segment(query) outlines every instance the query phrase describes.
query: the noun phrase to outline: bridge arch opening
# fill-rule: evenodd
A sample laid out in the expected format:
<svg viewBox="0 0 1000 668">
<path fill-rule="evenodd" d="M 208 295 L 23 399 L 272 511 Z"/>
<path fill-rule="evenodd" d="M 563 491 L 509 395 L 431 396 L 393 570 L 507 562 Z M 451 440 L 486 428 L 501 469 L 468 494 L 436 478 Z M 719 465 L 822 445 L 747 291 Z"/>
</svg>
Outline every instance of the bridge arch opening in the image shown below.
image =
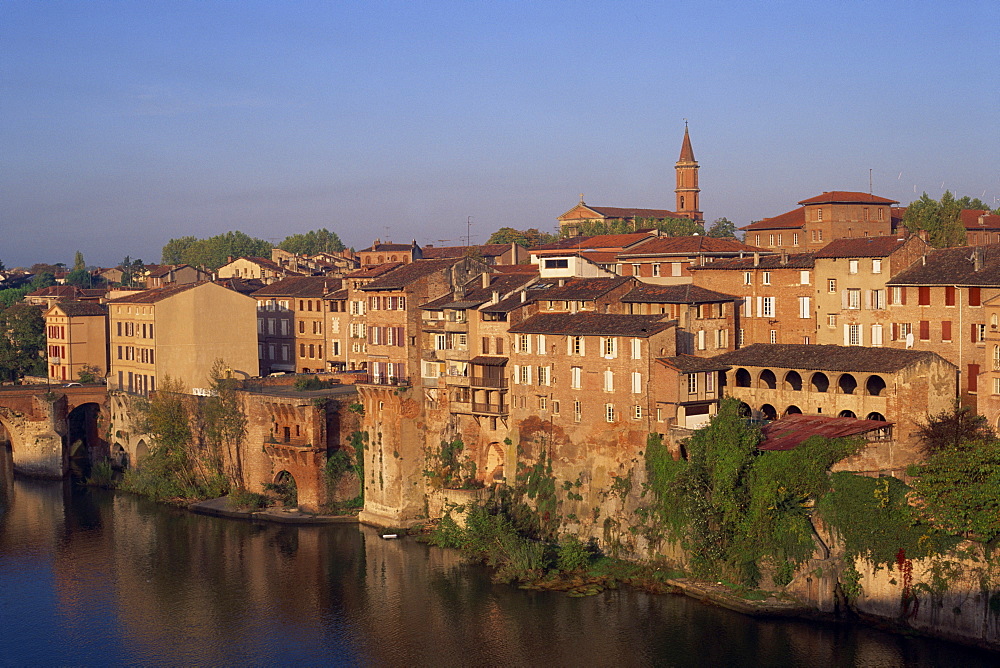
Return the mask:
<svg viewBox="0 0 1000 668">
<path fill-rule="evenodd" d="M 104 443 L 100 436 L 98 425 L 101 406 L 94 402 L 87 402 L 76 407 L 67 415 L 67 431 L 65 442 L 69 473 L 73 478 L 82 479 L 89 477 L 92 466 L 95 462 L 108 456 L 106 449 L 102 450 Z"/>
<path fill-rule="evenodd" d="M 149 447 L 144 439 L 140 439 L 135 448 L 136 454 L 136 464 L 139 465 L 149 456 Z"/>
<path fill-rule="evenodd" d="M 266 488 L 277 496 L 278 500 L 286 507 L 295 507 L 298 505 L 297 490 L 297 485 L 294 477 L 288 470 L 281 470 L 275 475 L 273 483 L 266 485 Z"/>
</svg>

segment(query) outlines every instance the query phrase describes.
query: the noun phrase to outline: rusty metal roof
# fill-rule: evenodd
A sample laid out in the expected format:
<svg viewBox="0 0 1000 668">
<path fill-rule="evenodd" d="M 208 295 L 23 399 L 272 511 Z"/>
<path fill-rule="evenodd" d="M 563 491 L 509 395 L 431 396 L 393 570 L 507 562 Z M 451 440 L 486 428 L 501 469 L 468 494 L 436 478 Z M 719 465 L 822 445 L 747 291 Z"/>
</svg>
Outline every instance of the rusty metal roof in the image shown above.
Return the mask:
<svg viewBox="0 0 1000 668">
<path fill-rule="evenodd" d="M 826 438 L 838 438 L 856 436 L 892 426 L 895 423 L 890 422 L 843 417 L 834 417 L 814 415 L 792 414 L 772 422 L 762 427 L 763 440 L 758 447 L 762 450 L 775 451 L 785 451 L 793 449 L 812 436 L 820 436 Z"/>
</svg>

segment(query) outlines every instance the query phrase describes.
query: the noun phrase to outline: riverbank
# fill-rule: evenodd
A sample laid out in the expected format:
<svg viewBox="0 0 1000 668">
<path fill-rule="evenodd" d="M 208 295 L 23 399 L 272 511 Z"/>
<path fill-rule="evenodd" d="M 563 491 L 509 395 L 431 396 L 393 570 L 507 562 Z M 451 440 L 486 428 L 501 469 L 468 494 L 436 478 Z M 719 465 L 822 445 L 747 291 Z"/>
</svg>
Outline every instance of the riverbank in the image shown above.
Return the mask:
<svg viewBox="0 0 1000 668">
<path fill-rule="evenodd" d="M 187 508 L 194 513 L 234 519 L 254 520 L 290 524 L 314 525 L 321 524 L 358 524 L 357 514 L 345 515 L 331 515 L 317 514 L 304 512 L 296 508 L 269 508 L 254 511 L 238 509 L 232 506 L 228 496 L 188 504 Z"/>
</svg>

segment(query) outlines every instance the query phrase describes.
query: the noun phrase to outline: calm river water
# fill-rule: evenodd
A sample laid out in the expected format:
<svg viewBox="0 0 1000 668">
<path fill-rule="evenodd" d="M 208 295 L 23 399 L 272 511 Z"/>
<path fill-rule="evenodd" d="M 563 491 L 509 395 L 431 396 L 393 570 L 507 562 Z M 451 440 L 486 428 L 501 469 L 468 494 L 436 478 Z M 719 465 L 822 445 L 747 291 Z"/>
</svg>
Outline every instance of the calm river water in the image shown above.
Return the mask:
<svg viewBox="0 0 1000 668">
<path fill-rule="evenodd" d="M 677 596 L 653 596 L 633 591 L 612 591 L 588 598 L 571 598 L 559 593 L 526 592 L 491 582 L 485 569 L 463 563 L 453 552 L 429 547 L 410 539 L 384 541 L 372 530 L 356 526 L 295 527 L 216 519 L 162 507 L 128 495 L 75 489 L 66 484 L 12 478 L 8 453 L 0 447 L 0 665 L 153 665 L 600 666 L 996 666 L 999 656 L 945 643 L 889 634 L 865 628 L 789 621 L 760 621 Z"/>
</svg>

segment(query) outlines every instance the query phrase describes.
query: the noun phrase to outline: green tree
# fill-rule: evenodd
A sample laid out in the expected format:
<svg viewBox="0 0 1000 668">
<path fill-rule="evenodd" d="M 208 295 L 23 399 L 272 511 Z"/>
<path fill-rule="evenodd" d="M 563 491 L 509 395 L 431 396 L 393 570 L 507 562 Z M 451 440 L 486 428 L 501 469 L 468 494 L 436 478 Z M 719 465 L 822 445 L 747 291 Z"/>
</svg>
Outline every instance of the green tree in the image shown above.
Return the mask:
<svg viewBox="0 0 1000 668">
<path fill-rule="evenodd" d="M 216 359 L 210 373 L 210 396 L 204 400 L 201 411 L 205 437 L 208 445 L 215 451 L 214 459 L 219 470 L 226 469 L 222 462 L 229 462 L 225 474 L 230 486 L 241 489 L 245 487 L 241 453 L 241 445 L 246 434 L 248 423 L 237 392 L 241 385 L 239 380 L 232 377 L 232 373 L 224 359 Z"/>
<path fill-rule="evenodd" d="M 491 235 L 486 243 L 489 244 L 503 244 L 516 243 L 529 248 L 540 245 L 553 242 L 559 239 L 557 235 L 540 232 L 537 228 L 531 228 L 524 230 L 519 230 L 509 227 L 502 227 Z"/>
<path fill-rule="evenodd" d="M 75 254 L 73 269 L 75 271 L 80 270 L 84 270 L 86 266 L 82 252 L 78 250 Z"/>
<path fill-rule="evenodd" d="M 737 239 L 736 232 L 736 225 L 724 216 L 715 220 L 711 227 L 706 231 L 706 236 L 716 238 L 726 238 Z"/>
<path fill-rule="evenodd" d="M 961 246 L 967 243 L 965 230 L 960 218 L 960 213 L 965 204 L 973 203 L 966 196 L 958 201 L 950 191 L 946 191 L 939 200 L 934 200 L 925 193 L 917 200 L 908 205 L 902 221 L 907 229 L 914 232 L 921 230 L 927 232 L 929 244 L 939 248 Z"/>
<path fill-rule="evenodd" d="M 945 450 L 952 450 L 964 447 L 964 444 L 995 440 L 995 434 L 984 417 L 975 413 L 971 408 L 963 405 L 956 399 L 952 407 L 928 418 L 926 422 L 919 425 L 919 436 L 924 452 L 929 455 Z"/>
<path fill-rule="evenodd" d="M 161 254 L 161 263 L 166 264 L 181 264 L 185 262 L 184 257 L 188 249 L 194 244 L 198 242 L 197 238 L 193 236 L 186 236 L 176 239 L 170 239 L 162 249 Z"/>
<path fill-rule="evenodd" d="M 227 263 L 229 257 L 270 256 L 271 244 L 266 241 L 252 237 L 240 231 L 231 231 L 205 239 L 198 239 L 189 236 L 171 240 L 162 248 L 162 256 L 165 263 L 174 264 L 184 263 L 212 270 L 216 269 Z"/>
<path fill-rule="evenodd" d="M 966 441 L 937 450 L 922 464 L 911 467 L 908 473 L 916 477 L 913 485 L 921 514 L 936 526 L 950 533 L 986 543 L 1000 536 L 1000 441 L 993 438 L 987 440 Z"/>
<path fill-rule="evenodd" d="M 329 252 L 334 253 L 342 251 L 345 247 L 338 235 L 326 229 L 326 228 L 310 231 L 304 234 L 298 234 L 287 236 L 277 247 L 289 252 L 301 255 L 315 255 L 321 252 Z"/>
<path fill-rule="evenodd" d="M 44 319 L 40 308 L 27 304 L 16 304 L 3 311 L 0 317 L 0 344 L 0 377 L 4 380 L 15 380 L 27 375 L 45 375 L 47 363 L 42 356 L 46 344 Z"/>
<path fill-rule="evenodd" d="M 65 284 L 72 285 L 82 288 L 87 288 L 92 287 L 92 277 L 89 271 L 85 269 L 74 269 L 65 277 Z"/>
<path fill-rule="evenodd" d="M 121 284 L 128 287 L 142 287 L 144 281 L 145 265 L 141 259 L 132 260 L 130 256 L 126 256 L 119 267 L 123 270 Z"/>
</svg>

